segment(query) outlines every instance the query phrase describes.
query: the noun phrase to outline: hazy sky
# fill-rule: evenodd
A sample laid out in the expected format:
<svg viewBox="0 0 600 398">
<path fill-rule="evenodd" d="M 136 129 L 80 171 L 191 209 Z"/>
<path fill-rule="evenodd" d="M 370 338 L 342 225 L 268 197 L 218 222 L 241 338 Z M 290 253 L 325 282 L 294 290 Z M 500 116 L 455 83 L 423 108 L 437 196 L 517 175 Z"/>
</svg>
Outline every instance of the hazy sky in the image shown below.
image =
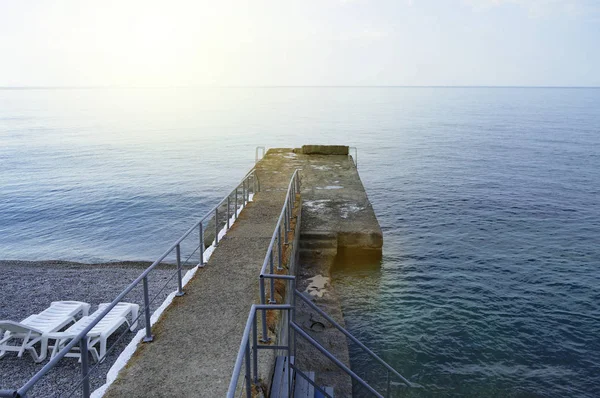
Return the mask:
<svg viewBox="0 0 600 398">
<path fill-rule="evenodd" d="M 149 0 L 0 0 L 0 86 L 74 86 L 107 85 L 145 86 L 214 85 L 557 85 L 600 86 L 600 0 L 303 0 L 299 1 L 271 0 L 226 1 L 172 0 L 157 1 Z"/>
</svg>

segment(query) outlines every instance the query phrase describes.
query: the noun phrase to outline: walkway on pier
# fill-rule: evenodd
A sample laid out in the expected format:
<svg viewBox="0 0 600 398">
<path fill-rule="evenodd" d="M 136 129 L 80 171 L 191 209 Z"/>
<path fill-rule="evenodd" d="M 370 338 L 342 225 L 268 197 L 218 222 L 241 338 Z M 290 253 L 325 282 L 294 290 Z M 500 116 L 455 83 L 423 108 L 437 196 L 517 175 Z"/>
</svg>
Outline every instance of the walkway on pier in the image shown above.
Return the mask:
<svg viewBox="0 0 600 398">
<path fill-rule="evenodd" d="M 181 396 L 222 397 L 226 394 L 250 306 L 258 301 L 258 275 L 283 204 L 290 179 L 295 169 L 300 169 L 302 192 L 307 218 L 302 230 L 336 232 L 339 245 L 371 247 L 381 250 L 382 237 L 380 229 L 352 160 L 348 155 L 305 154 L 289 149 L 271 149 L 256 167 L 261 189 L 218 245 L 205 268 L 199 270 L 185 288 L 185 295 L 176 299 L 153 328 L 155 338 L 152 343 L 142 344 L 104 396 L 112 397 Z"/>
<path fill-rule="evenodd" d="M 132 358 L 106 393 L 106 397 L 188 396 L 209 397 L 222 397 L 226 394 L 250 306 L 258 300 L 258 277 L 267 249 L 284 202 L 289 181 L 295 169 L 294 165 L 282 164 L 277 166 L 277 173 L 271 173 L 267 163 L 265 170 L 260 163 L 258 175 L 261 185 L 261 192 L 257 193 L 219 244 L 205 267 L 199 270 L 186 287 L 184 296 L 176 298 L 153 328 L 154 342 L 141 344 Z"/>
</svg>

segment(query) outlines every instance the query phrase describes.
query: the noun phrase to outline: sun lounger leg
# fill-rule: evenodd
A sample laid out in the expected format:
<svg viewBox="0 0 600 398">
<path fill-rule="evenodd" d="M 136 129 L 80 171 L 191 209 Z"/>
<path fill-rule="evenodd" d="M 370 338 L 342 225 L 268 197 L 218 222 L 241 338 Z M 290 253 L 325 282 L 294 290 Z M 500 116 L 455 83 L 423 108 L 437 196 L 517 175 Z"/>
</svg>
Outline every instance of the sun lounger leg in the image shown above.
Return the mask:
<svg viewBox="0 0 600 398">
<path fill-rule="evenodd" d="M 23 342 L 18 352 L 18 355 L 17 355 L 19 358 L 22 357 L 22 356 L 24 352 L 27 347 L 27 342 L 28 344 L 31 335 L 31 331 L 29 331 L 29 333 L 23 338 Z"/>
<path fill-rule="evenodd" d="M 137 328 L 138 322 L 138 317 L 139 307 L 138 305 L 134 305 L 133 307 L 132 305 L 132 324 L 130 328 L 130 331 L 134 332 Z"/>
<path fill-rule="evenodd" d="M 100 358 L 104 358 L 104 357 L 106 354 L 107 344 L 107 340 L 108 336 L 102 336 L 100 340 L 100 350 L 99 354 Z"/>
<path fill-rule="evenodd" d="M 60 342 L 60 340 L 56 338 L 54 346 L 53 345 L 51 355 L 50 357 L 51 359 L 55 357 L 59 350 Z"/>
<path fill-rule="evenodd" d="M 41 343 L 41 347 L 40 354 L 38 359 L 36 359 L 36 362 L 40 362 L 44 360 L 47 356 L 48 350 L 48 339 L 43 337 L 42 336 Z"/>
<path fill-rule="evenodd" d="M 99 362 L 100 361 L 100 357 L 97 350 L 93 347 L 89 347 L 89 351 L 92 355 L 92 359 L 93 358 L 95 362 Z M 105 358 L 102 358 L 102 362 L 104 359 Z"/>
</svg>

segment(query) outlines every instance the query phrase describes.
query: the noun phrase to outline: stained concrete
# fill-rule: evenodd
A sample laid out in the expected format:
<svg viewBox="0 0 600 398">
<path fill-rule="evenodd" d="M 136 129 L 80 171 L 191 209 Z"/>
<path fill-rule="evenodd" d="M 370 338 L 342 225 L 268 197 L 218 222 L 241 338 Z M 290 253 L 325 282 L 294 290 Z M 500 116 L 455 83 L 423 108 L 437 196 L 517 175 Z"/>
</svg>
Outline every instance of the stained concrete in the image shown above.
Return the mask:
<svg viewBox="0 0 600 398">
<path fill-rule="evenodd" d="M 168 397 L 173 396 L 196 397 L 223 397 L 226 393 L 251 304 L 258 302 L 258 276 L 272 235 L 283 204 L 288 183 L 294 170 L 293 166 L 280 165 L 276 174 L 270 173 L 270 168 L 258 165 L 257 174 L 262 184 L 262 191 L 256 194 L 253 201 L 241 213 L 237 221 L 221 241 L 205 267 L 199 270 L 185 288 L 186 294 L 174 300 L 153 329 L 155 340 L 151 343 L 141 344 L 129 363 L 106 393 L 106 397 Z"/>
<path fill-rule="evenodd" d="M 154 328 L 155 340 L 149 344 L 141 344 L 133 358 L 105 395 L 109 397 L 181 396 L 208 397 L 221 397 L 225 395 L 251 304 L 258 302 L 258 275 L 285 196 L 294 169 L 300 169 L 303 203 L 301 232 L 307 236 L 320 233 L 331 234 L 334 243 L 331 248 L 305 250 L 298 272 L 300 289 L 305 288 L 309 278 L 319 274 L 328 277 L 332 260 L 340 249 L 359 249 L 381 254 L 382 238 L 381 230 L 351 158 L 346 155 L 303 154 L 301 149 L 270 149 L 256 167 L 260 190 L 216 249 L 206 267 L 198 272 L 186 287 L 186 295 L 175 299 Z M 349 396 L 351 387 L 347 378 L 312 351 L 308 350 L 298 360 L 317 372 L 317 380 L 323 380 L 336 387 L 336 396 Z M 311 334 L 348 365 L 349 361 L 346 339 L 330 327 L 322 332 L 312 332 L 302 317 L 309 317 L 311 312 L 301 308 L 299 319 Z M 343 325 L 343 317 L 334 289 L 328 289 L 322 297 L 315 300 Z"/>
<path fill-rule="evenodd" d="M 309 290 L 316 277 L 320 282 L 326 278 L 330 281 L 330 271 L 337 259 L 346 255 L 380 259 L 383 242 L 382 232 L 354 163 L 348 155 L 348 147 L 338 146 L 305 146 L 300 149 L 284 149 L 270 150 L 262 164 L 276 174 L 281 165 L 292 165 L 300 170 L 303 205 L 300 241 L 301 254 L 297 270 L 299 291 Z M 352 381 L 343 371 L 303 340 L 298 339 L 296 363 L 303 371 L 315 371 L 317 382 L 322 385 L 333 386 L 336 396 L 352 396 Z M 350 368 L 347 338 L 298 299 L 297 321 L 307 333 Z M 311 299 L 340 324 L 345 326 L 339 298 L 333 286 L 329 282 L 321 287 L 322 293 Z M 321 322 L 326 328 L 314 328 L 315 321 Z"/>
</svg>

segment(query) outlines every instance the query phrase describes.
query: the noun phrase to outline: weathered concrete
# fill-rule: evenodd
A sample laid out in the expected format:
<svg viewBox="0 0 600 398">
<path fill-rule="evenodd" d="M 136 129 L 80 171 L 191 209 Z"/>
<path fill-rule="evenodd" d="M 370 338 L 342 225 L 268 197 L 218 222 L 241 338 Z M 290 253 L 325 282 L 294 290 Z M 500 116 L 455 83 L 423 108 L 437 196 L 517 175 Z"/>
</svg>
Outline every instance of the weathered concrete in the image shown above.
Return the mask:
<svg viewBox="0 0 600 398">
<path fill-rule="evenodd" d="M 107 397 L 183 396 L 220 397 L 225 395 L 249 309 L 252 303 L 258 302 L 258 275 L 283 203 L 291 175 L 296 168 L 301 169 L 301 179 L 303 204 L 301 232 L 307 237 L 324 235 L 327 242 L 305 247 L 298 272 L 300 290 L 305 289 L 310 278 L 320 274 L 329 278 L 329 270 L 339 250 L 362 250 L 381 255 L 382 234 L 355 167 L 345 147 L 307 149 L 307 154 L 290 148 L 269 150 L 256 167 L 261 189 L 216 249 L 206 267 L 198 272 L 186 287 L 186 295 L 176 299 L 154 328 L 155 340 L 149 344 L 142 344 L 130 362 L 107 393 Z M 336 370 L 312 350 L 308 350 L 297 359 L 317 372 L 317 380 L 336 387 L 336 396 L 351 396 L 349 379 Z M 344 362 L 350 364 L 345 338 L 331 328 L 316 332 L 310 330 L 310 312 L 301 306 L 297 319 L 310 333 Z M 315 301 L 343 325 L 343 319 L 338 299 L 333 289 L 327 288 L 325 294 Z M 341 155 L 319 155 L 311 153 L 342 153 L 346 153 Z"/>
<path fill-rule="evenodd" d="M 275 173 L 259 164 L 257 168 L 262 190 L 254 196 L 254 201 L 243 210 L 238 219 L 216 249 L 205 268 L 201 269 L 187 285 L 185 296 L 176 298 L 152 330 L 156 337 L 152 343 L 140 345 L 134 356 L 107 392 L 106 397 L 188 396 L 193 397 L 220 397 L 225 396 L 250 306 L 258 301 L 258 276 L 272 235 L 283 204 L 288 184 L 294 169 L 293 165 L 280 164 Z"/>
<path fill-rule="evenodd" d="M 304 145 L 300 150 L 296 149 L 295 152 L 300 153 L 307 155 L 348 155 L 349 151 L 349 146 L 329 145 Z"/>
<path fill-rule="evenodd" d="M 297 270 L 299 291 L 310 290 L 313 294 L 313 301 L 343 326 L 344 322 L 339 299 L 330 282 L 330 271 L 336 261 L 345 255 L 364 256 L 370 259 L 380 259 L 383 241 L 382 232 L 352 159 L 347 154 L 348 147 L 305 146 L 295 150 L 283 149 L 271 150 L 261 163 L 274 172 L 286 164 L 301 169 L 301 191 L 303 202 L 300 242 L 301 254 Z M 303 370 L 316 372 L 316 379 L 321 385 L 334 386 L 336 396 L 352 396 L 352 384 L 350 378 L 311 346 L 302 340 L 298 340 L 297 363 Z M 299 304 L 297 312 L 297 322 L 314 338 L 349 367 L 348 345 L 344 335 L 328 324 L 305 305 Z M 315 320 L 325 324 L 325 329 L 311 329 Z M 343 154 L 345 149 L 345 155 L 336 155 L 340 150 Z M 322 282 L 327 281 L 323 289 Z"/>
<path fill-rule="evenodd" d="M 381 258 L 383 239 L 380 227 L 353 162 L 348 156 L 311 156 L 310 166 L 303 170 L 303 184 L 302 195 L 304 199 L 300 243 L 302 248 L 298 274 L 299 278 L 298 285 L 300 290 L 313 286 L 319 279 L 321 285 L 326 281 L 318 295 L 313 293 L 313 301 L 339 323 L 345 326 L 339 297 L 331 283 L 331 270 L 336 260 L 346 253 L 376 258 Z M 317 376 L 316 381 L 323 385 L 333 386 L 336 396 L 352 396 L 352 380 L 330 361 L 303 342 L 299 346 L 298 363 L 315 371 Z M 345 364 L 350 365 L 348 342 L 344 335 L 311 310 L 307 305 L 300 305 L 297 311 L 300 320 L 304 322 L 305 330 Z M 314 321 L 318 321 L 325 325 L 324 329 L 309 330 Z M 337 244 L 327 243 L 333 241 L 332 237 L 337 238 Z"/>
</svg>

